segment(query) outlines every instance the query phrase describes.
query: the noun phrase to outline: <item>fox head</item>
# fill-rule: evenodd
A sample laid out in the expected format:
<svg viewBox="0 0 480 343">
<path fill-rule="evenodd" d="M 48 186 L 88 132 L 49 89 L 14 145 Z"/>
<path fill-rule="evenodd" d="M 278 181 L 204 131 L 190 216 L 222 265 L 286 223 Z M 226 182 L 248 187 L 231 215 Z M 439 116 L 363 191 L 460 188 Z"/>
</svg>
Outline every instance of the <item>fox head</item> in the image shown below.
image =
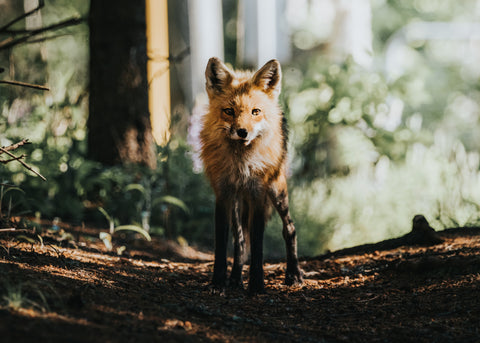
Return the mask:
<svg viewBox="0 0 480 343">
<path fill-rule="evenodd" d="M 280 63 L 276 60 L 269 61 L 255 73 L 236 71 L 231 70 L 217 58 L 213 57 L 209 60 L 206 70 L 206 89 L 209 97 L 210 115 L 214 116 L 214 122 L 219 125 L 228 139 L 240 142 L 247 146 L 258 137 L 262 136 L 271 126 L 272 121 L 277 121 L 281 111 L 278 105 L 278 98 L 281 88 L 281 70 Z"/>
</svg>

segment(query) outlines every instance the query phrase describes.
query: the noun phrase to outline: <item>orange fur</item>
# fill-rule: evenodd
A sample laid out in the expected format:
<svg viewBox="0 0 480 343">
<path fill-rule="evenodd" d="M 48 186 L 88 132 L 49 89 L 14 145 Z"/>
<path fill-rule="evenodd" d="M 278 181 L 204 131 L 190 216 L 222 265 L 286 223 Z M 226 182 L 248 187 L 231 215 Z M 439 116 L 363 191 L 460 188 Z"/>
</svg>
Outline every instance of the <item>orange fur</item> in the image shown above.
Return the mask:
<svg viewBox="0 0 480 343">
<path fill-rule="evenodd" d="M 206 71 L 206 86 L 209 99 L 209 109 L 203 120 L 203 125 L 200 135 L 202 146 L 201 154 L 206 174 L 210 181 L 217 199 L 216 216 L 216 243 L 214 284 L 224 284 L 226 269 L 224 261 L 228 228 L 232 228 L 235 240 L 234 269 L 230 278 L 239 283 L 245 252 L 244 241 L 250 234 L 251 240 L 252 262 L 249 289 L 255 293 L 263 290 L 263 273 L 260 248 L 256 245 L 262 242 L 267 213 L 272 203 L 277 208 L 284 224 L 284 237 L 288 236 L 287 251 L 287 271 L 295 282 L 301 282 L 301 274 L 297 263 L 295 230 L 288 209 L 288 196 L 286 182 L 287 133 L 284 116 L 278 102 L 281 80 L 280 64 L 275 60 L 270 61 L 256 73 L 229 70 L 219 59 L 211 58 Z"/>
</svg>

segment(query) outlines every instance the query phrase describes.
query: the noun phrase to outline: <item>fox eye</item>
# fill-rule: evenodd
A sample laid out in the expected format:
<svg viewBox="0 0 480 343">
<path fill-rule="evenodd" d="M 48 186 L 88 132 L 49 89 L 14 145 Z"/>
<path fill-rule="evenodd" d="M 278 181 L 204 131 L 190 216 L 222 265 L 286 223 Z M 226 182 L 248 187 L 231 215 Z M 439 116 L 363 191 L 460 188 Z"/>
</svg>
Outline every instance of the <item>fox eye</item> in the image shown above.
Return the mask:
<svg viewBox="0 0 480 343">
<path fill-rule="evenodd" d="M 223 111 L 226 115 L 230 116 L 234 116 L 234 109 L 232 108 L 227 108 L 223 109 Z"/>
<path fill-rule="evenodd" d="M 253 115 L 255 116 L 260 114 L 261 110 L 257 108 L 256 108 L 252 110 L 252 115 Z"/>
</svg>

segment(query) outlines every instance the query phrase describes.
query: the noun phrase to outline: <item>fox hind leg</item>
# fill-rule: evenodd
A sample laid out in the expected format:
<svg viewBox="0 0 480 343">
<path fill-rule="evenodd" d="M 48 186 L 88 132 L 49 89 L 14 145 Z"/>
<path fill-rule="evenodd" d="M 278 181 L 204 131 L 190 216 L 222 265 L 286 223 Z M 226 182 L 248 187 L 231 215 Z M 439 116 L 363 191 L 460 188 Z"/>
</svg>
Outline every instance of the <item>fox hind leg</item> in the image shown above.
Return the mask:
<svg viewBox="0 0 480 343">
<path fill-rule="evenodd" d="M 303 273 L 299 266 L 297 252 L 297 243 L 296 230 L 290 215 L 289 207 L 288 195 L 285 178 L 283 181 L 273 185 L 269 192 L 270 198 L 281 218 L 283 226 L 282 234 L 286 245 L 287 261 L 287 265 L 285 278 L 285 282 L 287 285 L 300 284 L 303 282 Z"/>
</svg>

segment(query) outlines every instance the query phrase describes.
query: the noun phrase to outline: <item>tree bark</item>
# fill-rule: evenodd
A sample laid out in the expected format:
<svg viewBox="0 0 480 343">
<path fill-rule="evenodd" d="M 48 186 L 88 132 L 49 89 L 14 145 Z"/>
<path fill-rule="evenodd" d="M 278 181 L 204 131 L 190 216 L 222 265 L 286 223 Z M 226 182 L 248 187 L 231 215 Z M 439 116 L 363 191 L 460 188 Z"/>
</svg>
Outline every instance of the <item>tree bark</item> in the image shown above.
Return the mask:
<svg viewBox="0 0 480 343">
<path fill-rule="evenodd" d="M 156 167 L 155 145 L 152 133 L 148 103 L 147 59 L 146 48 L 146 36 L 145 1 L 117 0 L 91 0 L 89 24 L 90 28 L 90 112 L 87 125 L 88 129 L 88 153 L 90 158 L 108 165 L 121 164 L 143 164 L 152 168 Z"/>
</svg>

